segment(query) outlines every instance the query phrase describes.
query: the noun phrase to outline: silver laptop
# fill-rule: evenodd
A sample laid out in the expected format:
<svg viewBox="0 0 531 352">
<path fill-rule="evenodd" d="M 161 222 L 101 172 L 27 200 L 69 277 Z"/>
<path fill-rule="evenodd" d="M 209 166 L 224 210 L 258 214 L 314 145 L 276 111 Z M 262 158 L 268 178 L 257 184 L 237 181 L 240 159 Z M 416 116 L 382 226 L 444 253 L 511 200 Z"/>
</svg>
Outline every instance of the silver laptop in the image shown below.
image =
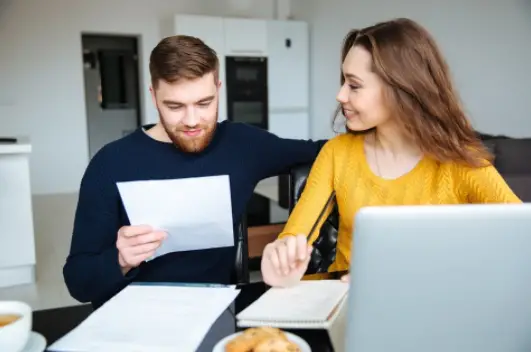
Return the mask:
<svg viewBox="0 0 531 352">
<path fill-rule="evenodd" d="M 531 352 L 531 204 L 515 205 L 473 205 L 376 207 L 366 208 L 357 213 L 353 245 L 353 253 L 346 333 L 346 352 Z"/>
</svg>

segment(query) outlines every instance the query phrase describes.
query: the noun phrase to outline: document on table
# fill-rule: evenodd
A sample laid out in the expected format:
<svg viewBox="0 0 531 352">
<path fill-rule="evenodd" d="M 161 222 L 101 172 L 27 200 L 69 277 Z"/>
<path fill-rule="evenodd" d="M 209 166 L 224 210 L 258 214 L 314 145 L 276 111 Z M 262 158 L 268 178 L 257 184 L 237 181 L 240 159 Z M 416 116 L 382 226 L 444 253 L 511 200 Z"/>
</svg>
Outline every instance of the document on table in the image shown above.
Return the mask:
<svg viewBox="0 0 531 352">
<path fill-rule="evenodd" d="M 151 259 L 172 252 L 196 250 L 223 247 L 230 247 L 234 245 L 234 237 L 230 185 L 228 175 L 165 180 L 156 180 L 121 182 L 117 184 L 127 214 L 132 225 L 149 225 L 155 228 L 164 230 L 169 234 Z"/>
<path fill-rule="evenodd" d="M 234 287 L 169 286 L 155 285 L 130 285 L 94 312 L 76 328 L 50 346 L 48 350 L 57 352 L 70 351 L 161 351 L 196 351 L 213 324 L 228 306 L 232 303 L 240 292 Z"/>
</svg>

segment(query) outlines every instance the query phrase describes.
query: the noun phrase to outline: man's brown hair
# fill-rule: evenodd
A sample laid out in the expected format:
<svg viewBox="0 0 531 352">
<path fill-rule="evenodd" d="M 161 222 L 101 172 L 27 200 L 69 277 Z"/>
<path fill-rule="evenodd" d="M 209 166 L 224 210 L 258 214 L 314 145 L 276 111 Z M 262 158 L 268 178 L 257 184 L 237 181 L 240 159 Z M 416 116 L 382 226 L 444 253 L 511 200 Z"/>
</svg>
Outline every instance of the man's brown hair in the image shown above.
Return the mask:
<svg viewBox="0 0 531 352">
<path fill-rule="evenodd" d="M 195 37 L 183 35 L 178 35 L 163 38 L 151 52 L 149 65 L 152 86 L 156 88 L 160 79 L 169 83 L 173 83 L 183 79 L 190 80 L 199 78 L 209 73 L 213 73 L 215 81 L 218 82 L 219 72 L 219 62 L 216 52 L 200 39 Z"/>
<path fill-rule="evenodd" d="M 393 113 L 406 136 L 411 139 L 421 148 L 422 152 L 441 162 L 457 162 L 474 167 L 486 165 L 484 161 L 491 161 L 492 157 L 477 136 L 464 112 L 455 88 L 452 83 L 448 66 L 435 41 L 426 29 L 410 19 L 401 18 L 380 23 L 362 29 L 350 31 L 344 40 L 341 55 L 342 63 L 352 46 L 361 46 L 372 55 L 372 71 L 378 75 L 384 84 L 384 99 L 389 109 Z M 335 117 L 341 112 L 341 106 L 338 106 Z M 344 78 L 341 72 L 341 84 L 344 85 Z"/>
</svg>

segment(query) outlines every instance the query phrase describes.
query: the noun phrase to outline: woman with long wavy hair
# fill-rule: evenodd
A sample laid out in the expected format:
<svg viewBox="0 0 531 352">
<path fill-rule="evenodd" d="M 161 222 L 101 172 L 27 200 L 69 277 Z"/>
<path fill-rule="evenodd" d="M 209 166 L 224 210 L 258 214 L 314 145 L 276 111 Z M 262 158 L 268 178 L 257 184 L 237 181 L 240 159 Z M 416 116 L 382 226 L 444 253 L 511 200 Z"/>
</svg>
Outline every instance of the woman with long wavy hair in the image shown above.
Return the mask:
<svg viewBox="0 0 531 352">
<path fill-rule="evenodd" d="M 312 243 L 318 235 L 325 216 L 308 242 L 306 237 L 331 193 L 335 191 L 340 218 L 336 260 L 330 267 L 329 272 L 348 270 L 351 256 L 351 241 L 355 215 L 359 209 L 366 206 L 383 205 L 459 204 L 472 203 L 521 203 L 491 163 L 492 157 L 477 137 L 461 106 L 446 63 L 432 36 L 420 25 L 409 19 L 396 19 L 349 32 L 344 41 L 342 51 L 341 86 L 336 97 L 339 103 L 338 111 L 346 120 L 346 132 L 328 141 L 313 165 L 303 192 L 278 239 L 265 247 L 262 259 L 262 273 L 265 283 L 274 286 L 285 286 L 301 279 L 308 265 Z"/>
</svg>

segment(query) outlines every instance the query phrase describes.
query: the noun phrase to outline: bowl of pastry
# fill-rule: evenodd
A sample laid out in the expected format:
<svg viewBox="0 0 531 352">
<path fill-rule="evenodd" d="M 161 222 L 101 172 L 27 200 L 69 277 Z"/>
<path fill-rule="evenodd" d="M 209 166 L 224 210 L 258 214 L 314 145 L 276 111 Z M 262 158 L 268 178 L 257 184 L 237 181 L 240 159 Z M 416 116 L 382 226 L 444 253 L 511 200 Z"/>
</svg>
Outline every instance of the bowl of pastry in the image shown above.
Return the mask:
<svg viewBox="0 0 531 352">
<path fill-rule="evenodd" d="M 281 330 L 277 328 L 269 327 L 253 327 L 226 337 L 217 343 L 212 352 L 311 352 L 311 349 L 307 342 L 298 336 Z"/>
</svg>

